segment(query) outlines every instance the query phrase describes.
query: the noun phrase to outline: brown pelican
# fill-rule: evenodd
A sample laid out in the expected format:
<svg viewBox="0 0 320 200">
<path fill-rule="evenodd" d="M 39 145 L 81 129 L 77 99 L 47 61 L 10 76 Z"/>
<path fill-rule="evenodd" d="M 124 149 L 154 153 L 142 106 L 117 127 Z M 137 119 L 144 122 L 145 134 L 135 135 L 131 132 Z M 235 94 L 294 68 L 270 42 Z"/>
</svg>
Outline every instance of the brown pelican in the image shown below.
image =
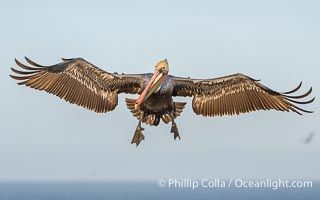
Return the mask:
<svg viewBox="0 0 320 200">
<path fill-rule="evenodd" d="M 140 123 L 145 123 L 152 126 L 157 126 L 161 120 L 166 124 L 171 123 L 171 133 L 173 133 L 175 139 L 180 137 L 175 120 L 182 112 L 187 103 L 173 101 L 173 97 L 178 96 L 189 97 L 193 96 L 192 105 L 193 111 L 198 115 L 202 115 L 206 117 L 210 117 L 226 115 L 231 115 L 250 112 L 258 110 L 267 110 L 274 109 L 280 111 L 292 111 L 298 114 L 313 112 L 298 107 L 297 104 L 308 104 L 314 101 L 314 98 L 307 101 L 301 101 L 297 100 L 308 96 L 312 92 L 312 88 L 303 95 L 293 96 L 292 94 L 300 89 L 302 82 L 294 89 L 288 92 L 280 93 L 270 89 L 262 84 L 257 80 L 243 74 L 236 74 L 219 78 L 207 79 L 198 79 L 184 78 L 168 75 L 169 69 L 168 63 L 166 59 L 161 61 L 156 64 L 154 73 L 138 74 L 120 74 L 107 72 L 97 67 L 81 58 L 67 59 L 62 59 L 63 62 L 50 66 L 43 66 L 36 63 L 27 58 L 24 59 L 32 66 L 25 65 L 16 60 L 17 65 L 24 69 L 24 71 L 11 68 L 13 72 L 17 73 L 19 76 L 9 75 L 14 79 L 21 81 L 18 85 L 24 85 L 53 94 L 73 104 L 76 104 L 99 113 L 103 113 L 114 110 L 118 103 L 118 94 L 122 93 L 141 94 L 137 99 L 132 99 L 126 98 L 126 103 L 128 108 L 139 121 L 131 143 L 135 143 L 138 146 L 143 139 L 144 141 L 143 129 Z"/>
</svg>

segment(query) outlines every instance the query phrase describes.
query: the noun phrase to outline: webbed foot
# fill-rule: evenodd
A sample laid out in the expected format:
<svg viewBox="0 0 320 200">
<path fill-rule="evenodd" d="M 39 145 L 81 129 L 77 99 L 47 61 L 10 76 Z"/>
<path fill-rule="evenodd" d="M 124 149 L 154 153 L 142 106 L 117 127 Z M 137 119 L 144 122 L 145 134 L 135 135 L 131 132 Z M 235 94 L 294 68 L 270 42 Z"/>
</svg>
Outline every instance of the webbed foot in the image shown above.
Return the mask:
<svg viewBox="0 0 320 200">
<path fill-rule="evenodd" d="M 135 131 L 134 135 L 132 139 L 131 144 L 134 144 L 135 142 L 137 148 L 138 146 L 142 140 L 146 139 L 145 138 L 142 132 L 142 131 L 146 130 L 142 127 L 141 128 L 141 123 L 139 123 Z"/>
<path fill-rule="evenodd" d="M 172 122 L 171 133 L 175 134 L 174 135 L 174 140 L 176 140 L 176 138 L 179 138 L 179 141 L 181 139 L 179 133 L 178 128 L 175 122 Z"/>
</svg>

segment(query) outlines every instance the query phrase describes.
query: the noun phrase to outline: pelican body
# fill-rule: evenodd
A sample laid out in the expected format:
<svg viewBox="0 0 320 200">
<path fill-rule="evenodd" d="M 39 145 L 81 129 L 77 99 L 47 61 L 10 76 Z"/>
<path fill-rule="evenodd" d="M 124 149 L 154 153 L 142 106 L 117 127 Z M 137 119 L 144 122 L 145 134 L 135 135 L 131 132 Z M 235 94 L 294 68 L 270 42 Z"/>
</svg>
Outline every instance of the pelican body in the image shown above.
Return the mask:
<svg viewBox="0 0 320 200">
<path fill-rule="evenodd" d="M 32 66 L 27 66 L 16 60 L 16 64 L 21 67 L 23 71 L 11 67 L 12 71 L 18 75 L 9 75 L 14 79 L 21 81 L 18 85 L 25 85 L 35 89 L 42 90 L 55 95 L 69 102 L 99 113 L 104 113 L 114 110 L 118 103 L 118 94 L 122 93 L 139 94 L 140 96 L 136 99 L 132 99 L 126 98 L 126 103 L 129 110 L 139 121 L 131 142 L 138 146 L 145 138 L 143 134 L 144 128 L 140 125 L 144 123 L 151 126 L 158 126 L 161 120 L 166 124 L 171 123 L 171 132 L 174 136 L 174 139 L 181 138 L 175 120 L 179 116 L 180 116 L 187 102 L 177 102 L 172 98 L 176 96 L 189 97 L 193 97 L 192 104 L 193 111 L 198 115 L 209 117 L 228 115 L 232 115 L 260 110 L 266 110 L 291 111 L 299 114 L 312 112 L 297 106 L 303 104 L 308 104 L 313 102 L 315 98 L 305 101 L 300 100 L 310 95 L 312 91 L 311 87 L 305 94 L 299 95 L 291 95 L 301 88 L 302 82 L 294 89 L 288 92 L 281 93 L 270 89 L 262 84 L 257 80 L 243 74 L 236 74 L 219 78 L 205 79 L 195 79 L 178 77 L 169 75 L 169 65 L 166 59 L 158 62 L 155 67 L 154 73 L 138 74 L 120 74 L 107 72 L 95 66 L 82 58 L 66 59 L 62 59 L 63 62 L 50 66 L 42 66 L 27 58 L 24 59 Z"/>
</svg>

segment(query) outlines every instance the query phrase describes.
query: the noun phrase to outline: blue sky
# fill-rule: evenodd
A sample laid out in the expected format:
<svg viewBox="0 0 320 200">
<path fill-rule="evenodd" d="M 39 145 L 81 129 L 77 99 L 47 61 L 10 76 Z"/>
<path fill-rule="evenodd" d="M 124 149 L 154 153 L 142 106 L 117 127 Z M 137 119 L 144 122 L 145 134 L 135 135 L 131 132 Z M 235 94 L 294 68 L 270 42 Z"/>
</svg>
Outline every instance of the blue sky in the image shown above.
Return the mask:
<svg viewBox="0 0 320 200">
<path fill-rule="evenodd" d="M 316 98 L 319 93 L 320 17 L 318 1 L 100 1 L 13 1 L 3 2 L 0 8 L 1 36 L 1 58 L 0 88 L 1 92 L 0 161 L 0 180 L 125 180 L 138 181 L 162 178 L 283 178 L 320 179 L 320 162 L 317 158 L 320 152 L 319 107 L 318 101 L 305 107 L 315 111 L 314 114 L 299 116 L 293 113 L 259 112 L 229 117 L 205 118 L 196 115 L 191 111 L 191 98 L 181 99 L 188 102 L 183 114 L 177 121 L 182 141 L 173 141 L 169 126 L 163 124 L 155 128 L 144 125 L 146 139 L 139 148 L 129 145 L 137 123 L 125 106 L 124 99 L 128 95 L 120 95 L 117 110 L 104 114 L 97 114 L 65 102 L 54 96 L 25 87 L 18 86 L 9 78 L 10 68 L 15 66 L 14 58 L 22 59 L 26 56 L 44 65 L 59 63 L 61 57 L 82 57 L 109 72 L 141 73 L 152 72 L 157 61 L 167 58 L 170 65 L 170 74 L 196 78 L 212 78 L 240 72 L 261 80 L 264 85 L 279 91 L 288 91 L 303 81 L 303 89 L 313 86 Z M 310 145 L 304 146 L 300 141 L 313 130 L 317 135 Z"/>
</svg>

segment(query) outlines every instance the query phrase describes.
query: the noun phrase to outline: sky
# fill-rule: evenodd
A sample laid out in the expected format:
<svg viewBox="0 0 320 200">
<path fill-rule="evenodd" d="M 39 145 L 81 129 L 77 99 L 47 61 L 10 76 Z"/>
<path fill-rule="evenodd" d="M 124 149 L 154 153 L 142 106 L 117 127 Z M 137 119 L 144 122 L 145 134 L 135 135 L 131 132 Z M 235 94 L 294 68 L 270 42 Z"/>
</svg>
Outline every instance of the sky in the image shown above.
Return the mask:
<svg viewBox="0 0 320 200">
<path fill-rule="evenodd" d="M 181 141 L 174 141 L 168 125 L 161 124 L 157 128 L 143 125 L 145 138 L 138 148 L 130 144 L 137 122 L 125 105 L 124 98 L 138 96 L 121 94 L 117 108 L 111 113 L 98 114 L 68 103 L 52 95 L 22 86 L 17 86 L 16 81 L 9 78 L 10 68 L 15 66 L 14 58 L 21 60 L 26 56 L 43 65 L 51 65 L 60 62 L 60 58 L 81 57 L 109 72 L 140 73 L 152 72 L 157 61 L 167 58 L 170 66 L 170 75 L 195 78 L 212 78 L 241 72 L 261 81 L 265 85 L 277 91 L 289 91 L 303 81 L 302 92 L 313 86 L 313 96 L 319 99 L 320 45 L 320 1 L 252 1 L 247 0 L 205 1 L 96 1 L 66 1 L 58 0 L 49 2 L 37 0 L 21 1 L 2 1 L 0 8 L 1 40 L 0 97 L 0 181 L 147 181 L 162 178 L 217 178 L 221 179 L 236 178 L 276 178 L 320 180 L 320 155 L 319 101 L 303 107 L 316 112 L 302 116 L 292 113 L 285 113 L 274 111 L 263 111 L 235 116 L 206 118 L 193 114 L 190 98 L 177 98 L 176 100 L 188 102 L 184 112 L 176 121 L 180 131 Z M 308 146 L 300 141 L 314 131 L 316 137 Z"/>
</svg>

